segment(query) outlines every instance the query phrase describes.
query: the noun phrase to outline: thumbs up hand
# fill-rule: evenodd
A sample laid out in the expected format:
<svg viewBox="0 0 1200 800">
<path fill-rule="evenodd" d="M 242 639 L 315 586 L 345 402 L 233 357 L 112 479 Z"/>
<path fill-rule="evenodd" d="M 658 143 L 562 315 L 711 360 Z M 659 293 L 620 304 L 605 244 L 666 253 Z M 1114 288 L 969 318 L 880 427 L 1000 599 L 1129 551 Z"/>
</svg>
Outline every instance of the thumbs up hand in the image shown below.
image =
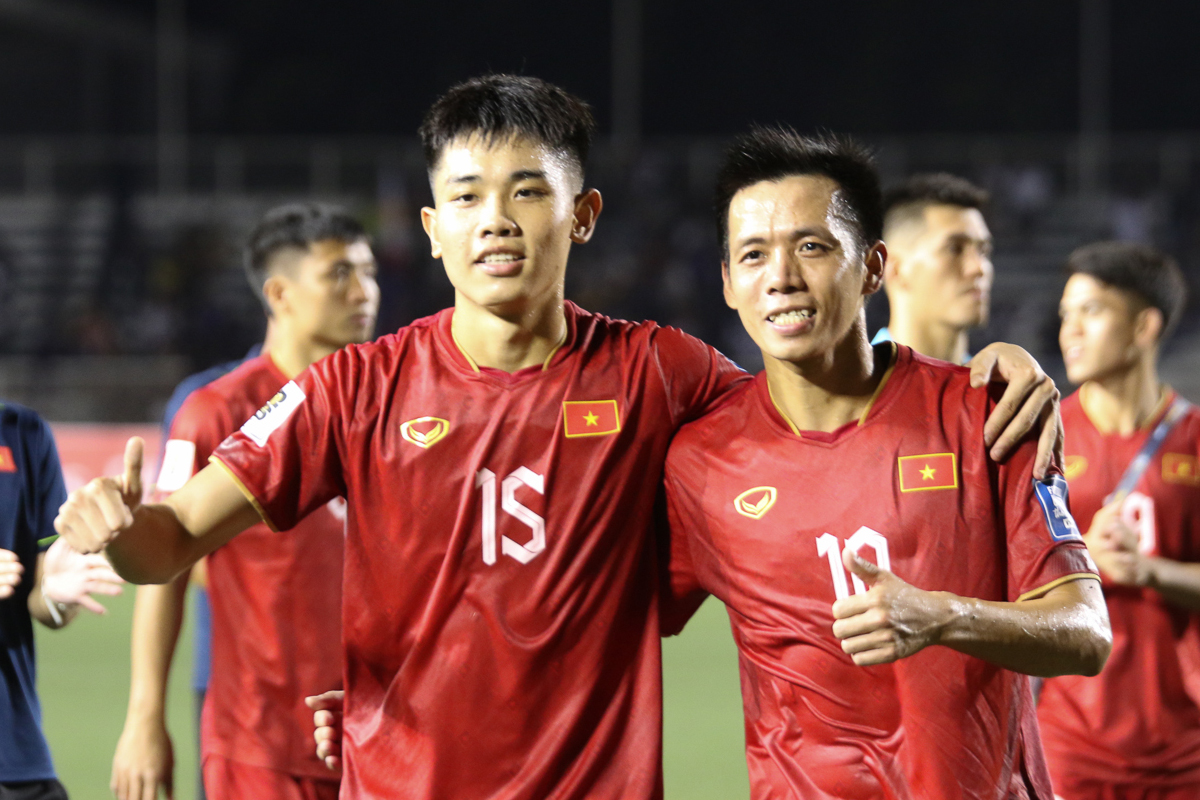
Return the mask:
<svg viewBox="0 0 1200 800">
<path fill-rule="evenodd" d="M 952 612 L 948 594 L 917 589 L 893 574 L 862 558 L 848 547 L 842 553 L 844 566 L 868 587 L 868 592 L 837 600 L 832 607 L 834 618 L 833 633 L 841 642 L 843 651 L 851 656 L 856 665 L 864 666 L 888 663 L 913 655 L 931 644 L 936 644 L 943 628 L 950 620 Z"/>
<path fill-rule="evenodd" d="M 55 530 L 79 553 L 98 553 L 123 530 L 133 524 L 134 513 L 141 504 L 142 488 L 141 474 L 143 458 L 144 444 L 140 437 L 133 437 L 126 444 L 124 474 L 118 477 L 97 478 L 71 493 L 54 521 Z"/>
</svg>

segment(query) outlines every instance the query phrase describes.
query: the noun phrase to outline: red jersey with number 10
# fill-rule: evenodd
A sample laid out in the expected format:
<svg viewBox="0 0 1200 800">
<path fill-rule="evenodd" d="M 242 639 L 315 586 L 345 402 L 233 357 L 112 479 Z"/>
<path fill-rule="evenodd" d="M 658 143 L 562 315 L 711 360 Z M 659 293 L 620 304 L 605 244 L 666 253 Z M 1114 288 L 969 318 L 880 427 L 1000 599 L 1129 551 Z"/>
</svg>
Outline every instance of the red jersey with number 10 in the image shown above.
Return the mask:
<svg viewBox="0 0 1200 800">
<path fill-rule="evenodd" d="M 344 525 L 343 501 L 334 501 L 290 522 L 282 535 L 259 523 L 208 556 L 208 584 L 212 615 L 212 664 L 202 721 L 202 752 L 291 774 L 321 779 L 337 779 L 315 755 L 311 732 L 311 715 L 302 698 L 341 686 L 340 633 L 341 571 Z M 191 394 L 173 420 L 158 483 L 159 490 L 176 490 L 199 468 L 205 466 L 212 451 L 251 414 L 276 393 L 287 380 L 267 354 L 245 362 L 235 370 Z"/>
<path fill-rule="evenodd" d="M 990 460 L 982 431 L 991 405 L 988 392 L 969 388 L 969 370 L 925 358 L 900 345 L 892 368 L 862 419 L 833 433 L 793 432 L 772 402 L 764 373 L 724 408 L 682 429 L 670 450 L 666 470 L 674 592 L 686 613 L 703 588 L 727 605 L 740 658 L 749 772 L 754 800 L 872 800 L 1051 799 L 1027 677 L 938 645 L 891 664 L 857 667 L 833 635 L 832 603 L 868 588 L 843 568 L 842 551 L 849 548 L 919 588 L 998 602 L 1038 597 L 1063 581 L 1095 577 L 1087 552 L 1065 509 L 1065 482 L 1038 483 L 1031 478 L 1036 443 L 1026 440 L 1003 465 Z"/>
<path fill-rule="evenodd" d="M 1051 775 L 1064 786 L 1082 780 L 1161 787 L 1200 784 L 1200 695 L 1194 682 L 1200 679 L 1200 614 L 1170 603 L 1154 589 L 1122 586 L 1105 581 L 1103 585 L 1112 628 L 1113 647 L 1105 667 L 1098 677 L 1064 676 L 1046 680 L 1039 702 L 1039 713 Z M 1200 411 L 1193 408 L 1175 425 L 1122 505 L 1122 517 L 1138 533 L 1143 554 L 1184 562 L 1200 562 Z M 1061 403 L 1066 439 L 1066 469 L 1071 488 L 1071 510 L 1085 530 L 1175 399 L 1175 392 L 1168 392 L 1160 409 L 1142 429 L 1129 436 L 1101 433 L 1086 414 L 1078 391 Z"/>
<path fill-rule="evenodd" d="M 279 528 L 342 492 L 348 500 L 344 617 L 346 687 L 343 797 L 418 800 L 644 800 L 661 797 L 661 680 L 655 549 L 651 540 L 654 504 L 668 443 L 678 426 L 712 409 L 746 375 L 708 346 L 673 329 L 610 320 L 566 304 L 567 340 L 543 365 L 512 374 L 477 368 L 452 339 L 450 309 L 369 344 L 341 350 L 299 377 L 215 453 Z"/>
</svg>

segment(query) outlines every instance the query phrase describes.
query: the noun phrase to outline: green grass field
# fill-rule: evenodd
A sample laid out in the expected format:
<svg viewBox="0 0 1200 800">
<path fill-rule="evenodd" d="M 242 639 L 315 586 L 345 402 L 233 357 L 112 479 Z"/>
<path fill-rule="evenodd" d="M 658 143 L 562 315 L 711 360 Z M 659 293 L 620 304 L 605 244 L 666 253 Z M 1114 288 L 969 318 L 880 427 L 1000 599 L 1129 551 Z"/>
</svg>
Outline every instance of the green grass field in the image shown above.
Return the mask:
<svg viewBox="0 0 1200 800">
<path fill-rule="evenodd" d="M 128 640 L 134 593 L 130 587 L 122 597 L 103 599 L 111 613 L 99 618 L 85 612 L 65 630 L 56 632 L 38 627 L 39 682 L 47 733 L 60 777 L 74 800 L 100 800 L 111 797 L 108 786 L 112 755 L 123 723 L 128 691 L 129 669 Z M 723 606 L 710 599 L 682 635 L 664 642 L 666 795 L 669 800 L 740 800 L 748 797 L 736 655 Z M 191 633 L 185 627 L 173 669 L 167 718 L 176 750 L 176 800 L 193 800 L 196 764 L 190 689 Z"/>
</svg>

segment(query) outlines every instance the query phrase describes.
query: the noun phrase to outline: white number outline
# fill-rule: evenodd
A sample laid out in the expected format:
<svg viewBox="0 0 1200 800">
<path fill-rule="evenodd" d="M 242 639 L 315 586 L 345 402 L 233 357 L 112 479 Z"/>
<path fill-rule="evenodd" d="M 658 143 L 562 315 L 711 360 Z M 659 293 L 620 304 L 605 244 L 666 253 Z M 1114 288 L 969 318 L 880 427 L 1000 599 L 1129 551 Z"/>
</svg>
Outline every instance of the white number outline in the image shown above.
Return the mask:
<svg viewBox="0 0 1200 800">
<path fill-rule="evenodd" d="M 501 483 L 501 510 L 531 529 L 531 539 L 524 545 L 500 534 L 500 552 L 526 565 L 546 548 L 545 519 L 516 500 L 515 491 L 523 485 L 544 496 L 544 476 L 522 466 L 505 477 Z M 493 565 L 497 562 L 496 477 L 490 469 L 484 468 L 477 472 L 475 485 L 482 493 L 481 525 L 483 558 L 484 564 Z"/>
</svg>

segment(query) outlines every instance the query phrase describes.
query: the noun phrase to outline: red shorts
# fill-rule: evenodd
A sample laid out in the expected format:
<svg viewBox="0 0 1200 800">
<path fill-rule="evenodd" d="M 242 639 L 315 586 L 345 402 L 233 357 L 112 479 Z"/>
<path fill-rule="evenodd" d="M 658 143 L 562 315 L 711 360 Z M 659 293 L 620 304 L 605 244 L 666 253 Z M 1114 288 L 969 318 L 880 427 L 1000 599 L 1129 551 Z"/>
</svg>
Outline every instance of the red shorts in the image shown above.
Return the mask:
<svg viewBox="0 0 1200 800">
<path fill-rule="evenodd" d="M 1195 784 L 1176 787 L 1157 787 L 1138 784 L 1115 784 L 1081 780 L 1065 782 L 1056 781 L 1054 787 L 1056 798 L 1062 800 L 1195 800 L 1200 797 L 1200 785 Z"/>
<path fill-rule="evenodd" d="M 319 779 L 294 775 L 263 767 L 242 763 L 211 754 L 203 757 L 203 777 L 208 800 L 324 800 L 337 800 L 341 783 L 338 779 Z"/>
</svg>

